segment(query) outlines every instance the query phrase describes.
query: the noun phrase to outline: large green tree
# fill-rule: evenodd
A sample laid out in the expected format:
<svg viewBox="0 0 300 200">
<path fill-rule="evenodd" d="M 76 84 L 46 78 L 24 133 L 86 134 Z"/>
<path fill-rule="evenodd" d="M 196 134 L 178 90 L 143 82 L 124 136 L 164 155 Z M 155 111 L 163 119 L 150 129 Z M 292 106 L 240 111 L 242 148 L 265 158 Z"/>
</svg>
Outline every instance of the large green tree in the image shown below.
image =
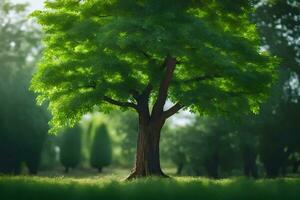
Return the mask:
<svg viewBox="0 0 300 200">
<path fill-rule="evenodd" d="M 52 123 L 54 131 L 66 125 L 74 125 L 84 113 L 93 110 L 96 105 L 101 112 L 109 111 L 118 107 L 135 110 L 139 116 L 139 132 L 135 167 L 129 178 L 154 175 L 165 176 L 160 167 L 159 150 L 160 132 L 166 120 L 180 110 L 184 108 L 204 114 L 226 114 L 234 111 L 238 113 L 255 112 L 259 111 L 259 104 L 266 98 L 268 90 L 271 86 L 275 75 L 274 70 L 276 61 L 265 52 L 261 51 L 259 38 L 254 24 L 250 23 L 249 16 L 253 9 L 247 1 L 209 0 L 200 1 L 190 0 L 109 0 L 105 1 L 101 0 L 57 0 L 45 2 L 46 9 L 42 11 L 36 11 L 33 15 L 42 26 L 45 34 L 45 51 L 38 70 L 32 81 L 32 89 L 38 93 L 40 102 L 50 101 L 50 109 L 53 115 Z M 166 110 L 165 104 L 168 99 L 175 104 Z"/>
</svg>

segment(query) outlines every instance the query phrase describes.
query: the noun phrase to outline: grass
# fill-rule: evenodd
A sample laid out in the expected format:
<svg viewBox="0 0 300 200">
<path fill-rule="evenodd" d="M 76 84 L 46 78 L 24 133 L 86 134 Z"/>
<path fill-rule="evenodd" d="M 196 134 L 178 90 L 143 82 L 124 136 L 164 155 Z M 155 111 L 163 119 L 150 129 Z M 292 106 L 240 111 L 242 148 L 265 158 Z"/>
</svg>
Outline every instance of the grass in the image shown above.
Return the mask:
<svg viewBox="0 0 300 200">
<path fill-rule="evenodd" d="M 240 178 L 232 179 L 225 179 L 216 181 L 203 178 L 191 178 L 185 177 L 166 180 L 156 179 L 144 179 L 128 182 L 115 177 L 112 178 L 108 177 L 96 179 L 94 178 L 72 178 L 58 177 L 54 178 L 38 177 L 28 177 L 22 176 L 16 177 L 0 176 L 0 200 L 55 200 L 113 200 L 170 200 L 193 200 L 197 199 L 206 200 L 300 200 L 300 179 L 295 178 L 285 179 L 263 180 L 252 180 Z"/>
</svg>

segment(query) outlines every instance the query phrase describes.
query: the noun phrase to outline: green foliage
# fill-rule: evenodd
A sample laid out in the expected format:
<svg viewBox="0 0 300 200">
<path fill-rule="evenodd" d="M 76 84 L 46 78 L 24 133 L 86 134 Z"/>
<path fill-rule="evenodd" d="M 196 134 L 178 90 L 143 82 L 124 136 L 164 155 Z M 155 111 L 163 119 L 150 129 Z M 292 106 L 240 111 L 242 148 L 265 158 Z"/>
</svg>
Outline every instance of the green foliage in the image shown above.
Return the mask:
<svg viewBox="0 0 300 200">
<path fill-rule="evenodd" d="M 83 199 L 92 200 L 104 199 L 115 200 L 129 199 L 134 200 L 162 200 L 202 199 L 211 200 L 221 199 L 224 200 L 282 200 L 286 199 L 291 200 L 298 200 L 300 197 L 300 179 L 286 179 L 264 180 L 259 181 L 243 179 L 228 179 L 213 181 L 208 179 L 194 178 L 179 178 L 167 180 L 163 179 L 144 179 L 128 182 L 111 179 L 106 179 L 102 180 L 96 179 L 60 179 L 41 178 L 35 177 L 31 178 L 27 177 L 0 177 L 0 198 L 14 200 L 20 199 L 25 200 L 37 200 L 41 199 L 46 200 L 54 199 L 61 200 L 66 199 L 79 200 Z"/>
<path fill-rule="evenodd" d="M 255 19 L 257 22 L 258 29 L 263 38 L 263 44 L 267 46 L 271 53 L 278 56 L 282 59 L 281 66 L 290 69 L 300 75 L 299 62 L 300 46 L 298 41 L 300 29 L 299 8 L 299 4 L 298 0 L 273 0 L 271 1 L 267 1 L 258 7 Z"/>
<path fill-rule="evenodd" d="M 35 96 L 27 90 L 34 67 L 39 57 L 40 47 L 39 41 L 40 37 L 39 32 L 31 22 L 27 21 L 25 14 L 26 5 L 22 4 L 13 4 L 6 0 L 0 0 L 0 33 L 1 37 L 0 42 L 0 109 L 0 172 L 5 173 L 19 173 L 21 169 L 21 163 L 25 161 L 30 173 L 37 173 L 40 159 L 40 154 L 45 140 L 47 136 L 48 126 L 47 124 L 48 116 L 43 107 L 37 107 L 35 103 Z"/>
<path fill-rule="evenodd" d="M 260 152 L 262 161 L 265 167 L 267 176 L 271 177 L 275 177 L 279 175 L 286 175 L 288 163 L 291 158 L 292 154 L 300 152 L 299 144 L 300 140 L 299 134 L 300 128 L 298 120 L 300 116 L 300 107 L 299 103 L 292 102 L 286 101 L 280 101 L 279 104 L 272 105 L 266 108 L 261 117 L 258 126 L 260 141 Z M 264 118 L 262 122 L 262 118 Z"/>
<path fill-rule="evenodd" d="M 51 135 L 52 136 L 48 136 L 47 140 L 45 142 L 41 155 L 41 160 L 40 169 L 43 170 L 53 170 L 60 164 L 59 161 L 58 146 L 59 148 L 59 139 L 57 136 Z"/>
<path fill-rule="evenodd" d="M 42 11 L 37 11 L 32 14 L 42 26 L 45 34 L 44 40 L 45 50 L 37 72 L 32 81 L 32 89 L 39 94 L 39 102 L 50 101 L 49 107 L 53 117 L 51 122 L 54 132 L 63 127 L 73 125 L 80 119 L 83 114 L 92 111 L 96 105 L 101 112 L 108 112 L 115 108 L 106 101 L 108 97 L 123 102 L 133 102 L 132 91 L 142 92 L 149 82 L 153 85 L 154 91 L 158 91 L 159 84 L 162 79 L 162 63 L 168 55 L 175 57 L 178 61 L 169 92 L 169 99 L 174 103 L 179 102 L 194 112 L 199 112 L 203 114 L 225 114 L 238 109 L 240 114 L 247 112 L 258 112 L 260 103 L 266 99 L 268 91 L 276 77 L 275 68 L 277 60 L 260 50 L 260 42 L 255 25 L 250 22 L 249 17 L 252 9 L 246 1 L 223 1 L 208 0 L 204 1 L 184 0 L 144 0 L 136 1 L 132 0 L 90 1 L 56 0 L 46 2 L 46 9 Z M 156 98 L 157 92 L 153 92 L 152 99 Z"/>
<path fill-rule="evenodd" d="M 255 119 L 255 123 L 252 128 L 256 129 L 259 137 L 259 150 L 261 155 L 261 159 L 265 167 L 267 176 L 272 177 L 285 174 L 289 165 L 293 162 L 299 162 L 293 156 L 300 150 L 295 146 L 299 146 L 299 126 L 297 121 L 299 110 L 299 57 L 300 49 L 298 40 L 300 28 L 299 9 L 299 2 L 296 0 L 272 0 L 263 2 L 258 8 L 254 18 L 258 24 L 258 29 L 263 37 L 263 44 L 275 55 L 279 56 L 282 61 L 279 81 L 274 88 L 271 98 L 265 106 L 264 104 L 262 113 L 258 119 Z"/>
<path fill-rule="evenodd" d="M 92 167 L 97 168 L 99 172 L 101 172 L 103 167 L 110 165 L 112 160 L 112 152 L 111 141 L 109 135 L 109 134 L 105 125 L 102 125 L 96 129 L 95 135 L 93 140 L 93 144 L 91 150 L 90 163 Z"/>
<path fill-rule="evenodd" d="M 62 142 L 60 148 L 60 159 L 62 164 L 65 168 L 67 173 L 69 169 L 70 168 L 74 168 L 80 163 L 81 153 L 81 136 L 82 136 L 81 132 L 81 128 L 79 126 L 75 126 L 77 127 L 66 129 L 64 132 L 62 136 Z"/>
<path fill-rule="evenodd" d="M 119 139 L 119 143 L 121 148 L 120 155 L 120 162 L 125 165 L 130 165 L 134 162 L 136 150 L 136 143 L 138 136 L 138 125 L 137 120 L 138 118 L 136 113 L 132 112 L 123 112 L 125 113 L 116 112 L 111 115 L 112 120 L 113 118 L 114 124 L 114 128 Z"/>
<path fill-rule="evenodd" d="M 183 165 L 185 173 L 192 175 L 202 175 L 216 178 L 228 175 L 231 171 L 239 166 L 240 162 L 238 142 L 237 134 L 235 133 L 233 124 L 228 121 L 220 119 L 204 118 L 198 118 L 195 122 L 185 127 L 179 128 L 176 130 L 168 130 L 163 145 L 168 147 L 167 152 L 170 156 L 173 162 L 179 167 Z"/>
</svg>

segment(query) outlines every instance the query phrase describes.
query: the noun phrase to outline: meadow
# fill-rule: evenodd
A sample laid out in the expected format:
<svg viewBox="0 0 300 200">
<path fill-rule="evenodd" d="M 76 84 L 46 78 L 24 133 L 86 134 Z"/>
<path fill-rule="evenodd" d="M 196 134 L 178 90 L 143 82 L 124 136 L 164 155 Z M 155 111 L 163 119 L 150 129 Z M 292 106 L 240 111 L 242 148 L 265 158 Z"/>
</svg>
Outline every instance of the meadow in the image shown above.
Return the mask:
<svg viewBox="0 0 300 200">
<path fill-rule="evenodd" d="M 14 176 L 16 177 L 0 176 L 0 200 L 46 200 L 51 199 L 60 200 L 64 199 L 77 200 L 98 200 L 102 199 L 109 200 L 119 200 L 123 199 L 134 200 L 166 200 L 170 199 L 175 200 L 201 199 L 206 200 L 295 200 L 300 200 L 300 178 L 264 179 L 258 180 L 239 178 L 213 180 L 205 178 L 187 177 L 178 177 L 167 179 L 148 178 L 131 181 L 124 181 L 123 177 L 112 176 L 85 178 L 51 177 L 42 177 Z"/>
</svg>

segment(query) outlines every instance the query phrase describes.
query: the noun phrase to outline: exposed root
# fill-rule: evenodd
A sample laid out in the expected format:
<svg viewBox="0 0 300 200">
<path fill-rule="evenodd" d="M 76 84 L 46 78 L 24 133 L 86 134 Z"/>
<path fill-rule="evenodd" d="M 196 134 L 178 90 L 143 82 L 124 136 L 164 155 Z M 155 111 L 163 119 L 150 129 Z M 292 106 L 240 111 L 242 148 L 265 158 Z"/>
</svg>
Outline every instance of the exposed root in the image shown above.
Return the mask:
<svg viewBox="0 0 300 200">
<path fill-rule="evenodd" d="M 130 181 L 130 180 L 134 180 L 140 178 L 152 177 L 163 178 L 172 178 L 170 177 L 162 172 L 162 171 L 154 173 L 147 174 L 143 173 L 136 173 L 138 172 L 134 170 L 125 180 Z"/>
</svg>

